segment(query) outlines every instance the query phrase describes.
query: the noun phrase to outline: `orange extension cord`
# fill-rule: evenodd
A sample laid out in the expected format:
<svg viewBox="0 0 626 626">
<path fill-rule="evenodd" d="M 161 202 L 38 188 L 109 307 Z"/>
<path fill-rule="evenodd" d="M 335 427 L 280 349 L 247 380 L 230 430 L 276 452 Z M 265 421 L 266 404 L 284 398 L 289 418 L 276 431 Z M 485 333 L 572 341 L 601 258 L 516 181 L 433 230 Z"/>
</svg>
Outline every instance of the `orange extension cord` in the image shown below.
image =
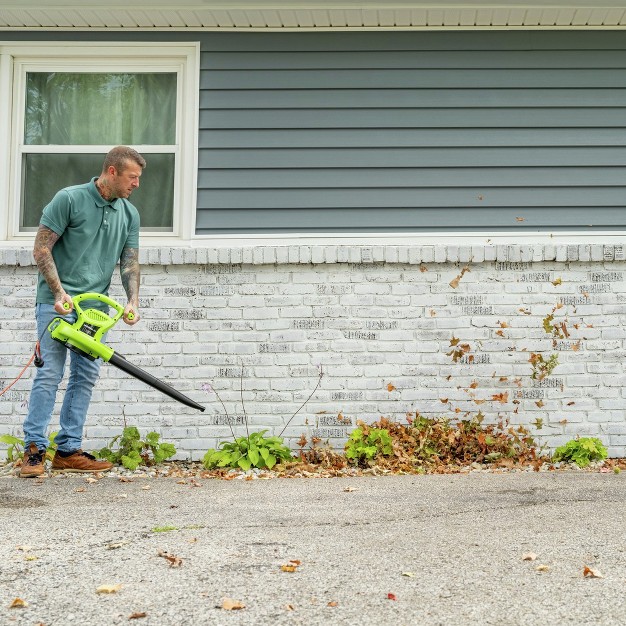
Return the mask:
<svg viewBox="0 0 626 626">
<path fill-rule="evenodd" d="M 27 364 L 23 368 L 16 378 L 7 386 L 0 392 L 0 396 L 4 395 L 22 376 L 27 369 L 31 364 L 36 357 L 41 358 L 40 351 L 40 346 L 39 341 L 37 341 L 34 352 Z"/>
</svg>

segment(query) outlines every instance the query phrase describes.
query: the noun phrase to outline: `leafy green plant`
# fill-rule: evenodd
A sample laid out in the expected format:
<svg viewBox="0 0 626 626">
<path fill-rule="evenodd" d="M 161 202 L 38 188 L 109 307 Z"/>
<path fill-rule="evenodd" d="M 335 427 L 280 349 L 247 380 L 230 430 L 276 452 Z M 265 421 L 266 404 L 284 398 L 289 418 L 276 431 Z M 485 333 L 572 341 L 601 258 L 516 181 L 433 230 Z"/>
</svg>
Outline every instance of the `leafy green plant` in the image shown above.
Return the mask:
<svg viewBox="0 0 626 626">
<path fill-rule="evenodd" d="M 209 449 L 203 458 L 203 464 L 208 469 L 231 467 L 242 469 L 246 471 L 253 467 L 270 469 L 280 462 L 288 462 L 293 460 L 293 456 L 289 447 L 285 445 L 282 435 L 292 420 L 308 402 L 320 385 L 323 374 L 321 365 L 318 365 L 318 379 L 317 384 L 309 396 L 291 416 L 288 420 L 278 436 L 265 437 L 266 430 L 250 433 L 249 428 L 243 393 L 243 381 L 244 369 L 242 364 L 240 372 L 240 388 L 241 400 L 246 436 L 236 437 L 230 416 L 218 392 L 208 382 L 202 385 L 203 390 L 214 393 L 224 410 L 234 441 L 220 443 L 219 449 Z"/>
<path fill-rule="evenodd" d="M 576 463 L 581 468 L 587 467 L 592 461 L 598 461 L 606 459 L 608 455 L 607 449 L 598 438 L 583 437 L 571 440 L 564 445 L 556 449 L 552 458 L 555 461 L 567 461 Z"/>
<path fill-rule="evenodd" d="M 23 458 L 25 445 L 24 440 L 11 435 L 5 434 L 7 435 L 0 435 L 0 443 L 3 443 L 7 445 L 7 460 L 10 462 Z M 49 435 L 49 444 L 46 451 L 46 460 L 52 460 L 57 447 L 54 441 L 58 432 L 54 432 Z"/>
<path fill-rule="evenodd" d="M 379 456 L 390 456 L 393 452 L 392 440 L 388 430 L 384 428 L 370 428 L 359 421 L 359 427 L 354 430 L 350 435 L 349 439 L 345 446 L 345 454 L 346 458 L 358 464 L 365 464 L 375 459 Z"/>
<path fill-rule="evenodd" d="M 220 449 L 209 449 L 203 459 L 204 466 L 208 469 L 228 467 L 235 468 L 240 468 L 246 471 L 253 467 L 270 469 L 279 461 L 290 461 L 292 457 L 291 450 L 284 444 L 284 440 L 280 437 L 275 436 L 265 437 L 266 430 L 252 433 L 248 436 L 236 438 L 232 441 L 220 443 Z"/>
<path fill-rule="evenodd" d="M 107 446 L 96 452 L 97 456 L 116 464 L 120 463 L 126 468 L 133 471 L 140 465 L 153 465 L 158 464 L 176 454 L 176 448 L 172 443 L 159 443 L 160 435 L 154 431 L 147 434 L 145 440 L 142 440 L 138 429 L 133 426 L 126 426 L 121 434 L 114 437 Z M 113 450 L 114 444 L 117 444 L 117 449 Z"/>
</svg>

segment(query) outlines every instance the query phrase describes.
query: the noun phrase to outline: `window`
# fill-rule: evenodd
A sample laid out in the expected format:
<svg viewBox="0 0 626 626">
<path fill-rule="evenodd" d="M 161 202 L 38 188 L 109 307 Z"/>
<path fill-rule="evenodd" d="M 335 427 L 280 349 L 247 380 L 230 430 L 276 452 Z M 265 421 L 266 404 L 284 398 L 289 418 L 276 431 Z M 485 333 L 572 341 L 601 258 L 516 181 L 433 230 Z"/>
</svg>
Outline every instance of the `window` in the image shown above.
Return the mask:
<svg viewBox="0 0 626 626">
<path fill-rule="evenodd" d="M 5 59 L 0 69 L 12 68 L 11 150 L 8 161 L 11 165 L 7 238 L 24 238 L 37 230 L 42 209 L 60 188 L 83 183 L 100 173 L 104 154 L 115 145 L 130 145 L 143 154 L 147 162 L 140 187 L 130 198 L 140 211 L 144 236 L 191 238 L 195 219 L 198 78 L 197 73 L 197 46 L 104 44 L 74 46 L 63 44 L 0 47 L 0 52 Z"/>
</svg>

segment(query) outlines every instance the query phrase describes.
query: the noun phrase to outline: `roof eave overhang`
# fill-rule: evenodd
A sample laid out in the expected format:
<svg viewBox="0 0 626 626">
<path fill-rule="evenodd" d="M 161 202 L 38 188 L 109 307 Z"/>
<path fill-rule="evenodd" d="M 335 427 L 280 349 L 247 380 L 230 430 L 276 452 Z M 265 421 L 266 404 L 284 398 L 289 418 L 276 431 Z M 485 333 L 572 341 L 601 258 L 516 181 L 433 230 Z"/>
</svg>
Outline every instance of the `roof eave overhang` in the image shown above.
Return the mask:
<svg viewBox="0 0 626 626">
<path fill-rule="evenodd" d="M 626 28 L 626 0 L 561 0 L 526 2 L 487 0 L 475 3 L 468 0 L 429 2 L 396 0 L 359 2 L 350 0 L 339 1 L 319 0 L 312 2 L 301 0 L 248 1 L 182 0 L 178 3 L 167 0 L 139 1 L 131 5 L 124 0 L 109 0 L 105 3 L 88 0 L 0 0 L 0 30 L 125 30 L 175 31 L 181 30 L 244 31 L 422 30 L 595 29 L 613 30 Z"/>
</svg>

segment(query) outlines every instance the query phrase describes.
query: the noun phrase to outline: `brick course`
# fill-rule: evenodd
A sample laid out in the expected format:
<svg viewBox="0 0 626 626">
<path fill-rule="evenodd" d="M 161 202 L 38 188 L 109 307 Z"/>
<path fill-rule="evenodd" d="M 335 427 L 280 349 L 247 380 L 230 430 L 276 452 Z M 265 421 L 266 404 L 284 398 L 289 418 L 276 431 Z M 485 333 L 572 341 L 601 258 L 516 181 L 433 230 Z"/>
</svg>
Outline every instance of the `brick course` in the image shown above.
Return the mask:
<svg viewBox="0 0 626 626">
<path fill-rule="evenodd" d="M 293 446 L 302 433 L 323 438 L 340 448 L 358 419 L 369 421 L 385 416 L 404 421 L 407 413 L 458 418 L 482 412 L 489 422 L 503 418 L 532 427 L 530 432 L 552 448 L 579 434 L 601 437 L 612 456 L 626 456 L 626 395 L 625 346 L 626 292 L 625 251 L 622 245 L 533 245 L 369 246 L 327 245 L 170 248 L 142 248 L 142 322 L 132 329 L 121 323 L 109 334 L 109 344 L 130 360 L 208 407 L 204 414 L 185 407 L 110 366 L 105 366 L 95 391 L 86 430 L 85 448 L 100 447 L 127 422 L 158 433 L 178 446 L 180 458 L 201 458 L 206 450 L 231 436 L 223 406 L 205 387 L 210 383 L 222 399 L 238 434 L 244 434 L 242 397 L 251 428 L 279 432 L 316 386 L 318 366 L 326 373 L 318 390 L 283 433 Z M 0 251 L 0 383 L 9 384 L 28 360 L 36 340 L 33 315 L 36 269 L 28 249 L 3 247 Z M 27 404 L 33 367 L 0 401 L 0 431 L 20 435 Z M 550 376 L 534 380 L 529 356 L 534 353 L 547 358 L 557 353 L 559 363 Z M 110 296 L 125 300 L 117 275 Z M 554 330 L 547 334 L 543 324 L 550 314 Z"/>
</svg>

